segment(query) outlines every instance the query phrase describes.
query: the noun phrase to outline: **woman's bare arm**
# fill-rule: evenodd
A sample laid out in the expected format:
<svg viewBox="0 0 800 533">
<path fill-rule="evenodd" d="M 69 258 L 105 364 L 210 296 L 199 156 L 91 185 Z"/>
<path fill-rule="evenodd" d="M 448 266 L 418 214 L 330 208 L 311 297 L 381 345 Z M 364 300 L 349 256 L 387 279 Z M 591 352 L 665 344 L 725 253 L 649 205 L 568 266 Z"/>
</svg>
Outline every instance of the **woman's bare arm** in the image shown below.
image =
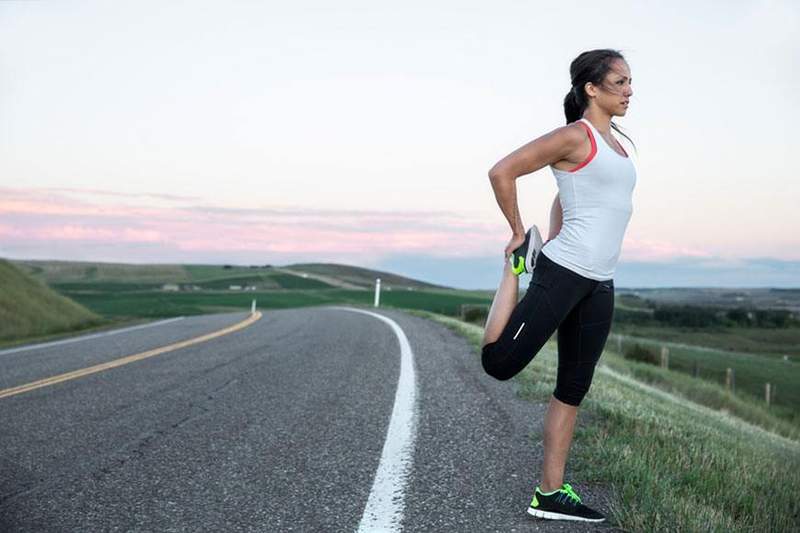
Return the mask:
<svg viewBox="0 0 800 533">
<path fill-rule="evenodd" d="M 516 189 L 516 179 L 536 171 L 546 166 L 568 158 L 572 154 L 581 146 L 585 136 L 581 128 L 573 124 L 560 127 L 524 145 L 502 159 L 489 170 L 489 177 L 498 205 L 510 224 L 513 236 L 517 238 L 524 235 L 525 231 L 519 212 Z"/>
</svg>

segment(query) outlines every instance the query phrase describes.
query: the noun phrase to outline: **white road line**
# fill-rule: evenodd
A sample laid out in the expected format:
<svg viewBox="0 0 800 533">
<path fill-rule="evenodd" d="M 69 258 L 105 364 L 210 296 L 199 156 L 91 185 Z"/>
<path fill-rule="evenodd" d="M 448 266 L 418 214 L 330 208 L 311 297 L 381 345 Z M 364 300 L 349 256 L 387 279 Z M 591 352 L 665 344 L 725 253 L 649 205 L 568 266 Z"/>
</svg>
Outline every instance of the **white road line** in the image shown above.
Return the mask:
<svg viewBox="0 0 800 533">
<path fill-rule="evenodd" d="M 416 380 L 413 351 L 404 332 L 396 322 L 377 313 L 353 308 L 341 307 L 333 308 L 366 314 L 382 320 L 391 327 L 399 341 L 401 362 L 399 379 L 393 408 L 382 453 L 367 503 L 358 528 L 358 532 L 391 532 L 400 531 L 405 503 L 404 494 L 407 477 L 410 472 L 413 459 L 413 449 L 417 428 Z"/>
<path fill-rule="evenodd" d="M 62 340 L 24 346 L 0 351 L 0 356 L 8 354 L 31 350 L 38 349 L 84 341 L 100 337 L 115 335 L 121 333 L 152 327 L 163 325 L 184 319 L 183 316 L 150 323 L 102 332 L 93 334 L 70 338 Z"/>
</svg>

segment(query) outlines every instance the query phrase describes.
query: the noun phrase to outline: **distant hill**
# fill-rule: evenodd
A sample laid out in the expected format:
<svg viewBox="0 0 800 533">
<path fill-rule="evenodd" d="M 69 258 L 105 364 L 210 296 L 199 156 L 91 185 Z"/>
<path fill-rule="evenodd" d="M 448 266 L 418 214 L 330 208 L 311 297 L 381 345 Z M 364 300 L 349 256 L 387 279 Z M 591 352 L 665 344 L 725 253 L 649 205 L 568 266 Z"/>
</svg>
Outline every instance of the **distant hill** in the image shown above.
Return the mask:
<svg viewBox="0 0 800 533">
<path fill-rule="evenodd" d="M 380 278 L 382 287 L 432 289 L 449 289 L 449 287 L 429 283 L 382 271 L 347 265 L 328 263 L 300 263 L 288 265 L 282 268 L 296 272 L 301 272 L 316 275 L 322 275 L 361 287 L 366 288 L 374 287 L 376 278 Z"/>
<path fill-rule="evenodd" d="M 64 332 L 84 328 L 104 322 L 99 316 L 66 297 L 59 294 L 8 261 L 0 259 L 0 341 L 5 341 Z"/>
<path fill-rule="evenodd" d="M 336 286 L 303 276 L 289 273 L 270 265 L 256 265 L 250 266 L 228 265 L 132 264 L 116 263 L 54 261 L 18 260 L 16 264 L 33 276 L 59 291 L 137 291 L 161 289 L 166 285 L 172 285 L 183 289 L 200 290 L 228 290 L 231 286 L 242 288 L 250 287 L 254 290 L 305 289 L 324 289 Z"/>
<path fill-rule="evenodd" d="M 388 289 L 445 289 L 449 288 L 390 273 L 348 265 L 328 263 L 303 263 L 284 266 L 262 265 L 243 266 L 239 265 L 126 264 L 120 263 L 19 260 L 14 262 L 29 274 L 60 291 L 102 290 L 135 291 L 159 289 L 167 284 L 188 288 L 208 290 L 226 290 L 232 286 L 251 287 L 257 290 L 304 289 L 372 289 L 376 278 L 381 278 L 382 286 Z"/>
<path fill-rule="evenodd" d="M 178 283 L 191 281 L 191 277 L 184 265 L 133 264 L 94 262 L 39 260 L 15 260 L 14 263 L 39 279 L 49 284 L 56 283 L 83 282 L 120 282 L 143 283 Z"/>
</svg>

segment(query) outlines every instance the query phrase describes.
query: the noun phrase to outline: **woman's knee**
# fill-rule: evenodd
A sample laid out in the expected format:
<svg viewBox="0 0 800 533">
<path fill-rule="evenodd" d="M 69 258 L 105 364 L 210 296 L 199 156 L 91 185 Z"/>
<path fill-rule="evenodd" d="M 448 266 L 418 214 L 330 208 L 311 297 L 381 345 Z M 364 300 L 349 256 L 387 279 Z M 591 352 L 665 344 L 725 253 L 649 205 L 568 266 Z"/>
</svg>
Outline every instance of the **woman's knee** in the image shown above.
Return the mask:
<svg viewBox="0 0 800 533">
<path fill-rule="evenodd" d="M 489 375 L 499 380 L 504 381 L 509 379 L 517 373 L 511 369 L 504 363 L 507 358 L 500 356 L 496 341 L 485 345 L 482 349 L 482 354 L 481 358 L 484 371 Z"/>
<path fill-rule="evenodd" d="M 580 406 L 584 397 L 588 392 L 588 387 L 584 388 L 580 387 L 564 387 L 557 385 L 553 392 L 555 398 L 563 403 L 576 407 Z"/>
<path fill-rule="evenodd" d="M 563 371 L 559 372 L 556 385 L 553 396 L 564 403 L 575 406 L 579 406 L 590 389 L 593 378 L 594 367 L 592 364 L 591 371 L 584 369 L 581 371 L 580 367 L 574 368 L 569 371 Z"/>
</svg>

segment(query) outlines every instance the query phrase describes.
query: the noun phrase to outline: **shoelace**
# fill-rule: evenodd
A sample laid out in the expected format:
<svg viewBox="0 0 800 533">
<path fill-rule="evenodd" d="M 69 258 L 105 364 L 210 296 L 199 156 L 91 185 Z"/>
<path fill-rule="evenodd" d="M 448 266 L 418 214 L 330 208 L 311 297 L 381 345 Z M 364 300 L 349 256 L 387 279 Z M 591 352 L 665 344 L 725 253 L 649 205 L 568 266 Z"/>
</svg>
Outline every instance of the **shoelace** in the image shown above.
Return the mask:
<svg viewBox="0 0 800 533">
<path fill-rule="evenodd" d="M 565 493 L 572 501 L 572 503 L 576 505 L 581 502 L 581 499 L 573 489 L 570 484 L 564 482 L 561 492 Z"/>
</svg>

